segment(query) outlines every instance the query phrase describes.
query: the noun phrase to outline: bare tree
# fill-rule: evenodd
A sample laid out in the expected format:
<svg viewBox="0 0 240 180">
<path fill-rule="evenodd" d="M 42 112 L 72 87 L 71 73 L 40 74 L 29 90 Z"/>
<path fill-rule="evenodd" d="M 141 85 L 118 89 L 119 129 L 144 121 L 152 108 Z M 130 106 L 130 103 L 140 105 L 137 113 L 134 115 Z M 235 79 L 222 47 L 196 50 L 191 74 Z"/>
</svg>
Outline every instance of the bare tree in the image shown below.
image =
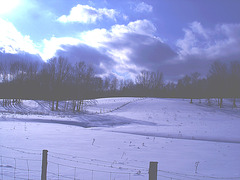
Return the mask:
<svg viewBox="0 0 240 180">
<path fill-rule="evenodd" d="M 3 75 L 3 68 L 4 70 L 2 62 L 0 62 L 0 80 L 2 83 L 3 77 L 2 79 Z"/>
<path fill-rule="evenodd" d="M 191 78 L 189 75 L 185 75 L 183 78 L 179 79 L 176 87 L 178 94 L 179 97 L 189 97 L 189 92 L 190 88 Z"/>
<path fill-rule="evenodd" d="M 57 57 L 59 58 L 54 57 L 48 61 L 48 72 L 50 76 L 51 81 L 50 85 L 50 89 L 52 92 L 54 99 L 53 97 L 52 104 L 52 110 L 54 110 L 54 102 L 56 99 L 56 110 L 58 110 L 58 106 L 59 100 L 60 99 L 62 95 L 61 92 L 61 88 L 63 88 L 63 84 L 67 79 L 70 73 L 71 66 L 67 60 L 68 59 L 61 57 Z"/>
<path fill-rule="evenodd" d="M 136 84 L 139 88 L 138 91 L 140 91 L 140 94 L 146 96 L 159 96 L 160 92 L 160 90 L 162 90 L 164 85 L 163 80 L 163 75 L 160 71 L 154 72 L 147 71 L 143 70 L 145 71 L 141 71 L 141 73 L 137 76 L 135 82 L 136 80 Z"/>
<path fill-rule="evenodd" d="M 86 75 L 87 68 L 85 63 L 83 62 L 77 62 L 74 67 L 74 75 L 75 83 L 79 86 L 84 84 L 85 83 Z"/>
<path fill-rule="evenodd" d="M 196 98 L 200 96 L 200 94 L 199 89 L 200 91 L 199 83 L 200 73 L 196 72 L 194 73 L 192 73 L 190 77 L 191 79 L 190 92 L 191 100 L 190 104 L 191 103 L 193 102 L 193 98 Z"/>
<path fill-rule="evenodd" d="M 110 88 L 110 78 L 109 77 L 105 77 L 103 87 L 104 91 L 108 91 Z"/>
<path fill-rule="evenodd" d="M 56 68 L 57 58 L 55 57 L 53 58 L 48 61 L 47 72 L 49 76 L 50 80 L 49 87 L 51 93 L 52 91 L 52 95 L 55 88 L 56 76 Z M 52 102 L 52 106 L 51 110 L 54 111 L 54 107 L 55 99 L 53 96 L 52 99 L 53 97 Z"/>
<path fill-rule="evenodd" d="M 144 70 L 136 77 L 136 84 L 140 85 L 142 88 L 146 89 L 150 88 L 151 78 L 151 72 Z"/>
<path fill-rule="evenodd" d="M 2 65 L 2 70 L 3 82 L 5 83 L 9 81 L 11 79 L 9 78 L 10 72 L 10 64 L 6 62 L 3 62 Z"/>
<path fill-rule="evenodd" d="M 208 78 L 210 90 L 211 95 L 217 97 L 218 99 L 218 103 L 221 109 L 223 102 L 223 98 L 226 94 L 227 80 L 228 73 L 227 75 L 227 68 L 226 64 L 224 64 L 218 61 L 215 61 L 211 66 L 209 70 Z"/>
<path fill-rule="evenodd" d="M 150 87 L 154 89 L 162 89 L 164 84 L 163 81 L 163 73 L 159 71 L 155 72 L 151 72 L 150 79 Z"/>
<path fill-rule="evenodd" d="M 56 82 L 56 88 L 58 89 L 58 93 L 63 87 L 63 83 L 67 80 L 70 73 L 71 66 L 67 60 L 67 59 L 60 56 L 59 58 L 58 56 L 56 67 L 57 72 L 56 75 L 57 75 Z M 56 110 L 58 110 L 58 106 L 59 100 L 58 98 L 61 97 L 61 94 L 59 94 L 56 102 Z"/>
<path fill-rule="evenodd" d="M 237 61 L 233 61 L 235 62 L 231 62 L 230 67 L 230 74 L 229 78 L 230 84 L 230 89 L 229 93 L 230 93 L 233 99 L 233 107 L 237 107 L 236 104 L 236 98 L 240 97 L 240 93 L 239 95 L 240 89 L 240 63 Z"/>
<path fill-rule="evenodd" d="M 118 86 L 118 79 L 115 77 L 113 77 L 110 84 L 110 89 L 113 93 L 114 92 L 117 90 Z"/>
<path fill-rule="evenodd" d="M 98 77 L 96 77 L 92 80 L 94 81 L 93 84 L 94 82 L 95 91 L 100 93 L 103 89 L 103 82 L 102 78 Z"/>
<path fill-rule="evenodd" d="M 28 64 L 27 71 L 27 75 L 28 79 L 33 81 L 37 79 L 37 75 L 39 68 L 39 63 L 37 62 L 29 62 Z"/>
</svg>

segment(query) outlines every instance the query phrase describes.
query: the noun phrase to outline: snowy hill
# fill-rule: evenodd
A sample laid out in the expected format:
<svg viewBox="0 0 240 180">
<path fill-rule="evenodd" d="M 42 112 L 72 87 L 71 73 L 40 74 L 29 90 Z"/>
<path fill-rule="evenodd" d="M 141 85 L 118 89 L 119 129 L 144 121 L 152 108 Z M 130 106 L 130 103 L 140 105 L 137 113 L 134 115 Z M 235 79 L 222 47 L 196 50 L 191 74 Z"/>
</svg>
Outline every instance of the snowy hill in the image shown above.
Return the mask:
<svg viewBox="0 0 240 180">
<path fill-rule="evenodd" d="M 0 165 L 0 179 L 25 179 L 39 179 L 41 172 L 41 153 L 43 149 L 48 149 L 48 179 L 95 179 L 148 179 L 148 167 L 150 161 L 158 161 L 158 179 L 239 179 L 240 155 L 240 109 L 232 109 L 230 100 L 225 101 L 225 107 L 219 110 L 213 99 L 211 107 L 203 99 L 201 104 L 197 101 L 190 105 L 189 100 L 175 99 L 137 98 L 103 98 L 92 101 L 85 101 L 84 113 L 74 113 L 64 107 L 66 102 L 60 102 L 60 111 L 51 111 L 50 102 L 25 100 L 18 104 L 0 107 L 0 153 L 2 161 Z"/>
</svg>

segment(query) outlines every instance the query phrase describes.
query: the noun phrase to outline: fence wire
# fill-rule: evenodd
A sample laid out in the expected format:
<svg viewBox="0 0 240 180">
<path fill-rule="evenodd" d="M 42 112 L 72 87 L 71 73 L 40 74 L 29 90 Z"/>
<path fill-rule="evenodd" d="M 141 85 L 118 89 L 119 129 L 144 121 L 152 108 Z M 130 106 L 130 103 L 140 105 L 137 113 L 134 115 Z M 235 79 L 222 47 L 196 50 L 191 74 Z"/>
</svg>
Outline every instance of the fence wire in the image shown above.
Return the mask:
<svg viewBox="0 0 240 180">
<path fill-rule="evenodd" d="M 127 179 L 138 179 L 142 177 L 142 179 L 147 179 L 148 173 L 148 168 L 132 166 L 127 164 L 122 163 L 124 162 L 113 161 L 109 161 L 92 158 L 89 158 L 77 156 L 73 156 L 66 154 L 51 152 L 51 150 L 48 154 L 49 160 L 48 159 L 49 166 L 54 166 L 56 167 L 52 169 L 59 169 L 59 167 L 66 167 L 63 169 L 69 168 L 72 170 L 72 174 L 74 174 L 73 179 L 76 178 L 74 179 L 80 178 L 85 175 L 89 179 L 94 179 L 94 177 L 99 177 L 99 173 L 102 173 L 101 176 L 108 176 L 107 180 L 108 179 Z M 55 172 L 50 171 L 53 173 L 57 174 L 55 170 Z M 124 178 L 120 178 L 120 176 L 124 176 Z M 85 171 L 87 172 L 82 172 Z"/>
<path fill-rule="evenodd" d="M 101 179 L 108 180 L 122 180 L 120 179 L 129 180 L 147 180 L 149 175 L 149 171 L 148 167 L 144 167 L 127 164 L 113 160 L 115 161 L 110 161 L 92 158 L 83 157 L 49 151 L 48 154 L 48 161 L 47 174 L 48 180 L 69 180 L 67 179 L 76 180 L 88 179 L 93 180 Z M 0 155 L 0 180 L 31 180 L 40 179 L 41 173 L 42 157 L 42 153 L 35 150 L 12 147 L 1 145 L 0 144 L 0 148 L 4 148 L 10 151 L 15 152 L 14 157 L 9 155 Z M 157 174 L 158 179 L 165 180 L 163 179 L 176 180 L 213 180 L 211 179 L 220 180 L 235 180 L 240 179 L 240 177 L 218 177 L 200 174 L 198 173 L 193 174 L 181 173 L 177 172 L 158 169 Z"/>
</svg>

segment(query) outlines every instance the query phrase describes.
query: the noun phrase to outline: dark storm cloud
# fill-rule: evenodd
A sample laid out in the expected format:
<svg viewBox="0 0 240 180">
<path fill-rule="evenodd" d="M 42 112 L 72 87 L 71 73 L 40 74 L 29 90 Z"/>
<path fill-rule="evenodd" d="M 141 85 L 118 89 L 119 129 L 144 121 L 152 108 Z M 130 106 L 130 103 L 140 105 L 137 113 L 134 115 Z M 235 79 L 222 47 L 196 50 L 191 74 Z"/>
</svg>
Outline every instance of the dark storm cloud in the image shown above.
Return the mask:
<svg viewBox="0 0 240 180">
<path fill-rule="evenodd" d="M 43 62 L 42 58 L 38 55 L 31 54 L 26 52 L 20 52 L 16 54 L 15 54 L 0 52 L 0 62 L 9 63 L 16 61 L 20 61 L 35 62 L 43 63 Z"/>
<path fill-rule="evenodd" d="M 198 56 L 191 56 L 185 57 L 185 60 L 179 59 L 174 60 L 174 63 L 170 63 L 164 64 L 159 67 L 159 70 L 164 73 L 165 80 L 171 80 L 176 81 L 186 75 L 189 75 L 195 72 L 199 72 L 203 77 L 207 77 L 209 70 L 210 66 L 216 61 L 219 61 L 223 63 L 230 64 L 231 61 L 240 61 L 240 55 L 236 56 L 237 55 L 230 55 L 230 53 L 227 57 L 209 58 Z"/>
<path fill-rule="evenodd" d="M 199 22 L 194 22 L 190 24 L 189 28 L 184 29 L 185 33 L 184 38 L 177 40 L 178 52 L 178 57 L 169 64 L 164 65 L 162 69 L 165 74 L 170 77 L 175 77 L 175 79 L 181 77 L 181 75 L 189 74 L 194 72 L 198 72 L 206 76 L 208 72 L 210 65 L 215 61 L 220 61 L 224 63 L 229 63 L 232 61 L 240 61 L 240 24 L 228 24 L 218 25 L 211 29 L 204 28 Z"/>
<path fill-rule="evenodd" d="M 133 46 L 132 50 L 133 52 L 130 56 L 131 61 L 135 64 L 141 66 L 146 67 L 147 69 L 155 71 L 156 70 L 163 64 L 167 63 L 167 61 L 176 57 L 177 55 L 168 45 L 155 38 L 147 36 L 142 35 L 130 34 L 132 35 L 127 35 L 126 39 L 127 38 L 132 40 L 131 41 L 135 43 Z"/>
<path fill-rule="evenodd" d="M 134 33 L 126 33 L 120 38 L 122 39 L 116 39 L 116 40 L 109 43 L 107 45 L 110 49 L 121 50 L 125 48 L 128 48 L 131 52 L 128 56 L 129 60 L 130 58 L 130 63 L 134 64 L 137 66 L 142 67 L 149 70 L 154 71 L 161 67 L 161 65 L 167 63 L 167 61 L 177 57 L 177 53 L 172 50 L 168 45 L 162 42 L 158 39 L 154 37 L 147 35 L 140 34 Z"/>
<path fill-rule="evenodd" d="M 154 31 L 146 31 L 146 24 L 154 30 L 154 26 L 149 26 L 150 21 L 137 21 L 125 26 L 116 26 L 110 31 L 105 30 L 97 31 L 92 31 L 91 37 L 103 37 L 96 41 L 99 45 L 92 47 L 85 44 L 74 45 L 67 45 L 61 46 L 63 50 L 58 50 L 56 54 L 67 57 L 71 62 L 75 62 L 81 60 L 93 65 L 98 74 L 106 74 L 114 73 L 121 76 L 126 76 L 125 73 L 131 74 L 131 77 L 139 73 L 140 70 L 159 71 L 163 72 L 166 80 L 176 80 L 187 74 L 198 72 L 205 76 L 207 75 L 210 65 L 215 61 L 229 62 L 235 60 L 240 60 L 240 30 L 240 25 L 235 24 L 219 25 L 211 29 L 204 28 L 199 22 L 194 22 L 189 25 L 189 27 L 184 29 L 184 36 L 180 39 L 177 40 L 175 51 L 166 43 L 159 38 L 153 35 Z"/>
<path fill-rule="evenodd" d="M 56 56 L 61 56 L 66 57 L 69 61 L 70 63 L 75 64 L 76 62 L 83 61 L 89 65 L 90 65 L 93 67 L 97 74 L 102 74 L 108 69 L 113 67 L 115 63 L 114 62 L 111 58 L 104 54 L 100 52 L 96 49 L 87 45 L 83 44 L 78 44 L 80 45 L 63 45 L 60 47 L 64 50 L 59 50 L 56 52 Z"/>
<path fill-rule="evenodd" d="M 178 49 L 175 51 L 172 49 L 165 43 L 153 36 L 134 33 L 126 33 L 122 36 L 121 41 L 112 42 L 110 47 L 113 48 L 122 49 L 127 47 L 131 49 L 131 52 L 128 56 L 130 62 L 138 66 L 146 69 L 152 71 L 158 70 L 164 73 L 167 80 L 175 80 L 187 74 L 198 72 L 205 76 L 207 76 L 210 65 L 215 61 L 220 61 L 225 63 L 229 63 L 232 61 L 240 61 L 240 24 L 228 24 L 216 25 L 214 28 L 210 29 L 204 27 L 198 22 L 194 22 L 189 25 L 190 28 L 184 29 L 185 34 L 183 38 L 177 41 L 177 45 Z"/>
<path fill-rule="evenodd" d="M 190 58 L 188 59 L 183 61 L 178 59 L 176 62 L 172 63 L 167 63 L 160 66 L 159 69 L 164 74 L 165 80 L 169 80 L 176 81 L 183 76 L 191 74 L 195 72 L 199 72 L 202 75 L 206 75 L 210 66 L 210 64 L 214 62 L 215 61 L 203 61 L 202 59 L 196 58 Z"/>
</svg>

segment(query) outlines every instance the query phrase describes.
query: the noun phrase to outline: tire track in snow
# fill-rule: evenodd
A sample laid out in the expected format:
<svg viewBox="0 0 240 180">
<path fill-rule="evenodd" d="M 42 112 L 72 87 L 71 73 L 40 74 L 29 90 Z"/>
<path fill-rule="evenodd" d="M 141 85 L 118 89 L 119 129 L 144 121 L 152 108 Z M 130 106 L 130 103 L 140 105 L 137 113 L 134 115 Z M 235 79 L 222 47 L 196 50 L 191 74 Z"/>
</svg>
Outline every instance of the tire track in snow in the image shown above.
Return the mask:
<svg viewBox="0 0 240 180">
<path fill-rule="evenodd" d="M 136 135 L 147 136 L 155 137 L 166 138 L 180 140 L 184 140 L 201 141 L 215 142 L 220 143 L 229 143 L 240 144 L 240 140 L 238 139 L 229 139 L 225 138 L 209 137 L 197 136 L 183 135 L 179 136 L 179 134 L 173 134 L 159 133 L 141 132 L 122 131 L 116 131 L 114 130 L 110 132 L 123 133 Z"/>
<path fill-rule="evenodd" d="M 98 127 L 113 127 L 126 125 L 133 124 L 149 125 L 150 126 L 156 125 L 156 124 L 148 122 L 142 121 L 137 121 L 132 119 L 119 117 L 115 116 L 114 117 L 110 115 L 86 115 L 82 116 L 77 116 L 77 118 L 72 117 L 71 119 L 65 118 L 55 117 L 54 120 L 52 116 L 49 117 L 49 119 L 44 119 L 35 117 L 31 118 L 24 118 L 24 115 L 21 119 L 20 117 L 16 118 L 17 117 L 11 118 L 7 118 L 1 119 L 0 117 L 0 121 L 14 121 L 27 122 L 40 123 L 59 124 L 74 126 L 77 126 L 85 128 Z"/>
<path fill-rule="evenodd" d="M 105 114 L 113 112 L 119 110 L 128 105 L 135 102 L 140 101 L 146 99 L 144 98 L 138 98 L 127 102 L 122 105 L 108 111 L 107 112 L 97 113 L 95 114 Z"/>
</svg>

